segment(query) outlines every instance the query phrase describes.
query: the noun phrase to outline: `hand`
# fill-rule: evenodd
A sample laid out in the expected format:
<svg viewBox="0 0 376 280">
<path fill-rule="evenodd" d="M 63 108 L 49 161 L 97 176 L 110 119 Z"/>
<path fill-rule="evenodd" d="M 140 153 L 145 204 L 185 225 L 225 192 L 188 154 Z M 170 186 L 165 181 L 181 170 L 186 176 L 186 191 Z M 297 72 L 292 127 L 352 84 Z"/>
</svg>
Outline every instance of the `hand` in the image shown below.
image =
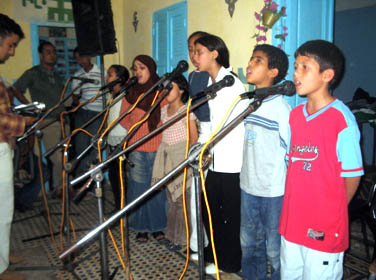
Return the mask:
<svg viewBox="0 0 376 280">
<path fill-rule="evenodd" d="M 26 117 L 23 117 L 25 121 L 26 126 L 30 126 L 31 125 L 39 119 L 37 118 L 28 116 L 24 116 Z"/>
</svg>

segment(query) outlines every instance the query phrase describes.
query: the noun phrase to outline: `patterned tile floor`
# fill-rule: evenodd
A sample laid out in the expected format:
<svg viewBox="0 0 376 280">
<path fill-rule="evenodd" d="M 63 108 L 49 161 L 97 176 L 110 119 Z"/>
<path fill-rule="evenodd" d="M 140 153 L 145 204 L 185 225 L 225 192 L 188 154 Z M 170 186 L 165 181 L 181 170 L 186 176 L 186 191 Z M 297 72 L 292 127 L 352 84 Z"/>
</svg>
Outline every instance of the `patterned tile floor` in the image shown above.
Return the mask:
<svg viewBox="0 0 376 280">
<path fill-rule="evenodd" d="M 55 244 L 51 239 L 46 218 L 39 213 L 44 209 L 42 202 L 36 202 L 34 209 L 25 213 L 16 212 L 12 229 L 12 238 L 11 249 L 14 254 L 22 255 L 27 259 L 23 263 L 11 266 L 11 269 L 17 270 L 26 275 L 28 280 L 39 279 L 101 279 L 101 258 L 99 252 L 99 244 L 98 239 L 85 245 L 77 252 L 74 264 L 73 274 L 66 269 L 60 270 L 62 263 L 58 257 L 60 251 L 55 249 L 58 245 L 53 245 L 60 242 L 59 233 L 55 237 Z M 135 232 L 129 231 L 129 242 L 130 270 L 134 280 L 158 279 L 162 280 L 178 279 L 185 265 L 185 248 L 175 250 L 166 242 L 158 242 L 152 238 L 146 243 L 141 244 L 135 241 Z M 367 279 L 369 262 L 366 261 L 365 248 L 361 241 L 360 226 L 354 225 L 352 232 L 353 237 L 351 249 L 346 256 L 344 279 Z M 72 219 L 79 239 L 89 230 L 93 229 L 98 224 L 97 211 L 97 199 L 88 194 L 79 205 L 71 204 Z M 109 276 L 117 270 L 114 279 L 130 279 L 122 267 L 110 238 L 107 237 L 107 246 L 109 269 Z M 184 279 L 199 279 L 198 264 L 190 261 Z M 52 213 L 59 214 L 62 201 L 50 199 L 49 204 Z M 59 232 L 60 221 L 61 215 L 52 215 L 53 232 Z M 221 274 L 221 280 L 237 280 L 243 278 L 238 274 Z M 119 247 L 120 245 L 120 227 L 115 225 L 112 230 Z M 112 207 L 111 203 L 105 202 L 105 211 L 110 211 Z M 111 197 L 110 189 L 105 187 L 105 196 Z M 205 279 L 216 279 L 210 275 Z"/>
</svg>

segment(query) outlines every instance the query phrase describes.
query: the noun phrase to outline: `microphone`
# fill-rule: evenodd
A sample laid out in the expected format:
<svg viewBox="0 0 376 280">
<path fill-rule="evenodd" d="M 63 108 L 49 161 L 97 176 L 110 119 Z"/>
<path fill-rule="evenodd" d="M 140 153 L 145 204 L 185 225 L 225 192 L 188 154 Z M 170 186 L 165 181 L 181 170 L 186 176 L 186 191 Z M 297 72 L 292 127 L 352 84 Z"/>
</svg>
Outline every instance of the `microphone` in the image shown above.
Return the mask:
<svg viewBox="0 0 376 280">
<path fill-rule="evenodd" d="M 77 77 L 73 76 L 71 77 L 72 81 L 74 79 L 79 80 L 83 83 L 91 83 L 97 85 L 99 85 L 99 81 L 94 79 L 87 78 L 81 77 Z"/>
<path fill-rule="evenodd" d="M 176 67 L 171 73 L 167 74 L 169 80 L 171 80 L 176 76 L 183 73 L 183 72 L 187 71 L 189 66 L 187 62 L 188 61 L 182 60 L 180 61 L 179 61 Z"/>
<path fill-rule="evenodd" d="M 44 103 L 34 102 L 27 104 L 23 104 L 15 106 L 12 108 L 12 112 L 23 115 L 29 116 L 33 116 L 38 113 L 41 113 L 45 108 L 46 107 Z"/>
<path fill-rule="evenodd" d="M 121 78 L 119 78 L 101 87 L 100 90 L 101 91 L 105 89 L 114 87 L 117 84 L 126 82 Z M 137 82 L 137 77 L 132 77 L 126 85 L 125 88 L 126 89 L 136 84 Z"/>
<path fill-rule="evenodd" d="M 72 199 L 73 202 L 77 205 L 79 204 L 82 199 L 83 199 L 86 194 L 86 193 L 90 188 L 92 181 L 93 183 L 93 178 L 90 177 L 80 188 Z"/>
<path fill-rule="evenodd" d="M 279 95 L 277 94 L 283 95 L 290 96 L 294 95 L 296 91 L 295 86 L 295 85 L 292 81 L 286 80 L 288 81 L 285 81 L 281 84 L 275 85 L 268 87 L 257 89 L 253 90 L 255 91 L 246 92 L 240 95 L 241 99 L 251 99 L 255 97 L 266 97 L 270 95 Z"/>
<path fill-rule="evenodd" d="M 225 87 L 229 87 L 233 85 L 235 81 L 234 77 L 231 75 L 226 75 L 223 79 L 215 83 L 214 83 L 208 87 L 203 90 L 202 92 L 206 93 L 211 92 L 216 92 L 220 90 Z"/>
<path fill-rule="evenodd" d="M 137 84 L 138 80 L 137 77 L 132 77 L 128 82 L 122 89 L 122 90 L 126 90 L 131 87 Z"/>
<path fill-rule="evenodd" d="M 162 85 L 165 89 L 171 81 L 173 79 L 178 75 L 188 70 L 189 65 L 188 65 L 187 61 L 183 60 L 182 60 L 180 61 L 179 61 L 175 69 L 170 73 L 166 73 L 165 75 L 165 79 L 162 83 Z"/>
</svg>

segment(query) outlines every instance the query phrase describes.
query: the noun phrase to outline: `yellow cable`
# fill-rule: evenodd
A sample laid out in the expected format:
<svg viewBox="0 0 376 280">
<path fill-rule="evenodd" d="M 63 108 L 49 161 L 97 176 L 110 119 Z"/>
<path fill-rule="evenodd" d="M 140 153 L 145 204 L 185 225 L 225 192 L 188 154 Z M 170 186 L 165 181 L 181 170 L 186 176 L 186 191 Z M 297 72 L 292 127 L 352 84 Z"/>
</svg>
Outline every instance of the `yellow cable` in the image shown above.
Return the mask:
<svg viewBox="0 0 376 280">
<path fill-rule="evenodd" d="M 64 98 L 65 93 L 68 85 L 72 78 L 70 77 L 69 77 L 66 82 L 63 89 L 61 94 L 60 96 L 60 100 L 61 102 Z M 64 120 L 62 114 L 60 114 L 60 125 L 62 133 L 62 138 L 65 138 L 65 133 Z"/>
<path fill-rule="evenodd" d="M 97 145 L 99 153 L 99 162 L 101 162 L 102 161 L 100 153 L 100 143 L 105 135 L 106 135 L 108 131 L 114 124 L 119 118 L 119 117 L 115 119 L 107 126 L 107 128 L 105 130 L 100 136 L 98 140 Z M 134 105 L 132 105 L 132 106 L 127 113 L 128 114 L 132 112 L 137 105 L 140 99 L 144 94 L 141 94 L 136 101 Z M 111 103 L 111 105 L 113 101 L 112 99 Z"/>
<path fill-rule="evenodd" d="M 60 243 L 61 249 L 62 251 L 64 246 L 63 243 L 63 239 L 62 235 L 63 231 L 65 214 L 65 194 L 66 172 L 64 168 L 63 167 L 62 174 L 62 179 L 63 183 L 62 190 L 62 214 L 60 228 Z M 70 113 L 77 111 L 77 110 L 83 106 L 85 102 L 80 102 L 76 107 L 71 110 L 66 112 L 62 112 L 60 115 L 60 122 L 63 136 L 63 138 L 65 134 L 64 129 L 64 115 Z M 69 138 L 64 149 L 63 161 L 64 167 L 66 163 L 66 159 L 68 152 L 69 145 L 71 141 L 71 138 Z M 81 131 L 85 133 L 91 137 L 93 137 L 93 134 L 81 128 L 79 128 L 72 131 L 72 134 L 78 131 Z M 69 223 L 71 224 L 73 235 L 75 241 L 77 239 L 75 230 L 73 222 L 71 216 L 70 219 Z M 100 131 L 102 126 L 103 126 L 107 116 L 109 110 L 107 110 L 104 118 L 99 128 L 98 127 L 98 131 Z M 89 103 L 94 101 L 98 98 L 100 91 L 98 90 L 95 96 L 90 99 Z M 61 96 L 61 101 L 63 98 L 63 93 Z M 69 231 L 69 225 L 67 225 L 68 229 Z"/>
<path fill-rule="evenodd" d="M 62 211 L 60 227 L 60 249 L 62 250 L 64 249 L 63 238 L 63 231 L 65 215 L 65 194 L 64 196 L 66 189 L 66 172 L 65 168 L 63 168 L 62 173 Z M 71 141 L 71 136 L 66 143 L 64 148 L 63 159 L 63 165 L 64 167 L 67 161 L 67 157 L 69 145 Z M 85 130 L 81 128 L 80 128 L 73 130 L 72 134 L 76 132 L 77 131 L 81 131 L 87 134 L 91 137 L 93 136 L 92 134 Z M 67 225 L 68 229 L 69 231 L 69 225 Z"/>
<path fill-rule="evenodd" d="M 216 270 L 216 275 L 218 280 L 220 279 L 217 260 L 216 252 L 215 248 L 213 231 L 212 224 L 212 220 L 209 203 L 208 200 L 206 191 L 204 174 L 203 169 L 202 160 L 203 162 L 203 156 L 205 151 L 212 140 L 224 123 L 232 109 L 238 101 L 239 99 L 240 101 L 240 96 L 238 96 L 232 103 L 230 107 L 226 113 L 224 117 L 218 126 L 203 147 L 200 154 L 199 161 L 199 168 L 202 186 L 202 189 L 204 196 L 205 203 L 207 210 L 209 220 L 210 232 L 210 237 L 212 245 L 212 251 L 213 253 Z"/>
<path fill-rule="evenodd" d="M 186 243 L 187 241 L 186 250 L 187 252 L 185 265 L 183 270 L 179 278 L 179 280 L 181 280 L 184 276 L 187 270 L 189 262 L 189 254 L 190 240 L 189 229 L 187 212 L 186 199 L 186 187 L 187 171 L 188 168 L 186 166 L 184 170 L 183 183 L 183 206 L 185 223 L 186 233 Z M 190 118 L 190 110 L 192 99 L 190 98 L 187 105 L 186 114 L 186 123 L 187 135 L 186 144 L 185 159 L 187 159 L 189 151 L 190 144 L 189 141 L 190 121 L 189 116 Z"/>
<path fill-rule="evenodd" d="M 50 234 L 52 241 L 53 247 L 55 250 L 55 252 L 59 252 L 58 251 L 56 240 L 53 233 L 53 229 L 51 216 L 47 198 L 45 190 L 44 180 L 43 171 L 43 166 L 41 157 L 41 153 L 39 141 L 39 140 L 36 135 L 35 139 L 37 150 L 38 158 L 39 176 L 40 174 L 41 188 L 44 202 L 47 215 Z"/>
<path fill-rule="evenodd" d="M 124 270 L 127 271 L 127 267 L 122 257 L 118 247 L 116 241 L 112 232 L 110 228 L 108 228 L 108 232 L 112 241 L 113 244 L 116 252 Z M 104 218 L 104 222 L 105 221 L 108 219 Z"/>
<path fill-rule="evenodd" d="M 121 194 L 123 194 L 121 197 L 121 208 L 125 207 L 124 206 L 124 183 L 122 175 L 122 162 L 123 160 L 121 156 L 119 159 L 119 170 L 120 176 Z M 124 223 L 124 218 L 122 217 L 120 222 L 121 232 L 122 250 L 124 256 L 125 254 L 125 248 L 124 231 L 123 227 Z M 149 118 L 150 114 L 149 112 L 142 120 L 141 120 L 136 123 L 129 129 L 128 134 L 139 124 L 144 122 Z M 141 94 L 133 106 L 132 109 L 137 105 L 139 101 L 144 95 L 145 94 Z M 157 91 L 154 97 L 152 104 L 153 105 L 159 95 L 159 91 Z M 123 145 L 123 149 L 125 149 L 127 144 L 126 140 Z"/>
</svg>

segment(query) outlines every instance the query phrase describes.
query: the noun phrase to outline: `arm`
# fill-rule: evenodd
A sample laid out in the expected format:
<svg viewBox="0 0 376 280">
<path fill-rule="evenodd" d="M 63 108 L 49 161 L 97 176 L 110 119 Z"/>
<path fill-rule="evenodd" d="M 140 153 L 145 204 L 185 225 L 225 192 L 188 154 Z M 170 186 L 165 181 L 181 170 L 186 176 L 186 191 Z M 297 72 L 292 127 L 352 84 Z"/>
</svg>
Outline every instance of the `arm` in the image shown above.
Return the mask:
<svg viewBox="0 0 376 280">
<path fill-rule="evenodd" d="M 361 176 L 357 177 L 346 177 L 344 178 L 346 191 L 347 195 L 348 204 L 349 204 L 355 193 L 359 185 Z"/>
<path fill-rule="evenodd" d="M 83 84 L 81 83 L 77 80 L 71 80 L 72 100 L 72 104 L 75 108 L 75 106 L 79 105 L 80 101 L 81 93 L 81 88 Z M 79 71 L 74 73 L 74 76 L 80 76 L 80 69 Z"/>
<path fill-rule="evenodd" d="M 9 96 L 10 94 L 10 99 L 13 100 L 13 97 L 16 97 L 20 102 L 24 104 L 28 104 L 30 103 L 28 99 L 18 90 L 13 87 L 9 87 L 8 90 Z"/>
<path fill-rule="evenodd" d="M 198 132 L 196 122 L 195 120 L 190 120 L 189 123 L 189 141 L 190 145 L 192 145 L 196 143 L 198 139 Z"/>
<path fill-rule="evenodd" d="M 72 94 L 72 97 L 73 101 L 72 105 L 75 106 L 79 105 L 80 101 L 79 103 L 79 95 L 77 94 Z"/>
<path fill-rule="evenodd" d="M 20 136 L 23 134 L 25 127 L 25 121 L 23 117 L 12 113 L 9 106 L 8 94 L 0 82 L 0 131 L 1 135 L 6 135 L 7 137 L 16 136 Z"/>
</svg>

